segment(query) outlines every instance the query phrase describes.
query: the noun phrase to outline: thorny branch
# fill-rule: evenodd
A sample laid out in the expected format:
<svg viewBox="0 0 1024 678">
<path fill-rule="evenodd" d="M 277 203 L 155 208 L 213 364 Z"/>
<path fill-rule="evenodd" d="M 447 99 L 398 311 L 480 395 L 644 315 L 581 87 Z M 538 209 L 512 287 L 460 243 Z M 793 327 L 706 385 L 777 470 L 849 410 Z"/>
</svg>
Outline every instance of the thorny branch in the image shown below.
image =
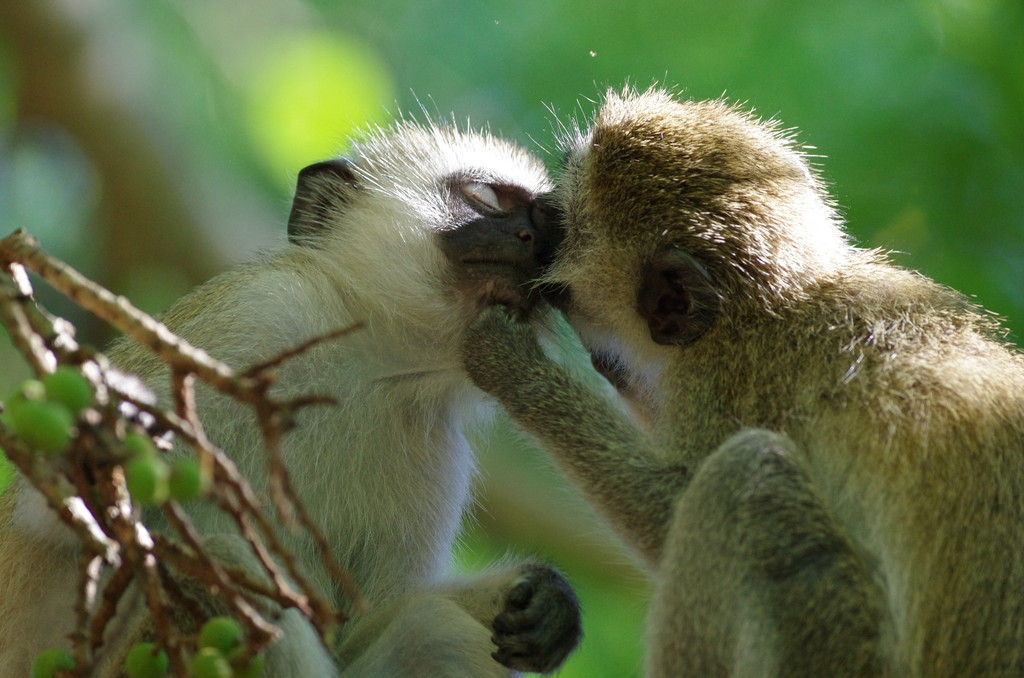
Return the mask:
<svg viewBox="0 0 1024 678">
<path fill-rule="evenodd" d="M 276 357 L 239 373 L 178 337 L 158 321 L 41 250 L 36 239 L 19 230 L 0 242 L 0 316 L 14 343 L 38 377 L 54 371 L 58 365 L 79 365 L 95 386 L 94 402 L 76 420 L 77 433 L 68 451 L 54 458 L 36 453 L 0 422 L 0 446 L 20 473 L 21 481 L 34 487 L 82 545 L 80 597 L 75 606 L 76 628 L 72 635 L 77 666 L 63 675 L 87 677 L 102 656 L 104 635 L 130 597 L 141 593 L 159 646 L 167 650 L 175 674 L 184 672 L 184 651 L 192 643 L 195 627 L 179 628 L 184 615 L 194 622 L 209 617 L 209 605 L 197 599 L 189 580 L 206 588 L 247 628 L 248 654 L 254 654 L 280 634 L 266 614 L 266 601 L 283 608 L 295 607 L 308 617 L 324 640 L 346 616 L 313 590 L 296 557 L 286 548 L 247 482 L 229 457 L 206 438 L 197 412 L 194 391 L 196 379 L 254 408 L 264 436 L 273 506 L 283 525 L 305 529 L 318 549 L 326 567 L 358 610 L 364 605 L 349 576 L 330 553 L 329 545 L 293 489 L 281 452 L 281 442 L 300 408 L 332 401 L 312 396 L 280 403 L 269 396 L 277 367 L 292 357 L 358 329 L 356 325 L 314 338 Z M 230 514 L 264 570 L 266 580 L 219 562 L 208 553 L 187 512 L 175 500 L 163 504 L 163 512 L 174 535 L 151 533 L 131 505 L 122 467 L 129 457 L 122 441 L 128 431 L 139 431 L 143 421 L 154 436 L 174 435 L 178 446 L 194 449 L 203 476 L 212 479 L 210 493 L 221 509 Z M 83 308 L 150 349 L 169 367 L 174 409 L 164 410 L 124 386 L 103 355 L 77 343 L 71 323 L 50 315 L 35 303 L 28 270 Z"/>
</svg>

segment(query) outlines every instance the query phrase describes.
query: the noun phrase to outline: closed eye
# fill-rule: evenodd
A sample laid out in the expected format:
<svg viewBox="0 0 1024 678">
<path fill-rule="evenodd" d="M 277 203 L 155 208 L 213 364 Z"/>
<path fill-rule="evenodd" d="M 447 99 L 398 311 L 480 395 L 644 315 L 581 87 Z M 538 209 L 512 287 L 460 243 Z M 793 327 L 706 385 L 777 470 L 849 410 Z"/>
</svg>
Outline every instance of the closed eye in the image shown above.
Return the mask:
<svg viewBox="0 0 1024 678">
<path fill-rule="evenodd" d="M 463 196 L 474 209 L 486 213 L 500 212 L 505 211 L 502 206 L 497 193 L 492 186 L 481 182 L 466 182 L 460 186 L 460 190 Z"/>
</svg>

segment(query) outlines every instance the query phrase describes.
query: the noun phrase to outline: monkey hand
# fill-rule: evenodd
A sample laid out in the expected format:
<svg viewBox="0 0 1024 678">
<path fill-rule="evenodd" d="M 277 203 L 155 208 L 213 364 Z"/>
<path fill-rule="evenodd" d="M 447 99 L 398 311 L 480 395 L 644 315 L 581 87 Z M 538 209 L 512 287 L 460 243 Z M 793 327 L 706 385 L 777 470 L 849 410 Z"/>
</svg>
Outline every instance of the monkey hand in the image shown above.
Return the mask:
<svg viewBox="0 0 1024 678">
<path fill-rule="evenodd" d="M 485 392 L 496 395 L 530 372 L 533 367 L 548 361 L 537 340 L 534 328 L 514 318 L 504 306 L 492 306 L 483 310 L 466 331 L 462 352 L 466 370 L 476 385 Z"/>
<path fill-rule="evenodd" d="M 496 277 L 487 280 L 481 281 L 473 285 L 471 294 L 473 306 L 480 312 L 492 306 L 501 306 L 516 319 L 523 320 L 527 318 L 536 301 L 523 284 Z"/>
<path fill-rule="evenodd" d="M 556 569 L 543 565 L 531 565 L 506 594 L 503 611 L 494 618 L 492 625 L 494 635 L 492 639 L 499 648 L 492 656 L 501 664 L 519 671 L 549 673 L 558 668 L 577 646 L 582 634 L 578 601 L 566 579 Z"/>
</svg>

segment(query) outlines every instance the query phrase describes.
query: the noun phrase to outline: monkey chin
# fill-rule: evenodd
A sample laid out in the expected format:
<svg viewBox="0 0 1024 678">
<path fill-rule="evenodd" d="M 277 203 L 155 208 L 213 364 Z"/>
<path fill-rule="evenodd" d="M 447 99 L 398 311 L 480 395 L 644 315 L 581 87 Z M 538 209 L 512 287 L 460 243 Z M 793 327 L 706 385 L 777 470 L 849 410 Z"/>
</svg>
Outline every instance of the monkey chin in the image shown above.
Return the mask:
<svg viewBox="0 0 1024 678">
<path fill-rule="evenodd" d="M 532 282 L 533 277 L 514 264 L 499 262 L 464 262 L 455 284 L 457 294 L 469 308 L 478 313 L 488 307 L 496 305 L 505 306 L 517 318 L 523 320 L 527 319 L 541 298 Z"/>
</svg>

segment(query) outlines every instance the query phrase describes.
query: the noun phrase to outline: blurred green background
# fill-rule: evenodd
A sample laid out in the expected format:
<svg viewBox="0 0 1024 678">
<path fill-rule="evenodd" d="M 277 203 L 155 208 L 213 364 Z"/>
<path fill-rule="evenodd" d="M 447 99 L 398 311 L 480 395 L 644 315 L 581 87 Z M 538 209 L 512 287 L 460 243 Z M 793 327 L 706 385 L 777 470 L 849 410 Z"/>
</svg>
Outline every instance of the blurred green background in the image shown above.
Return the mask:
<svg viewBox="0 0 1024 678">
<path fill-rule="evenodd" d="M 341 150 L 353 129 L 405 115 L 466 119 L 533 147 L 554 166 L 553 121 L 589 116 L 594 98 L 609 85 L 667 83 L 698 99 L 723 95 L 800 129 L 799 138 L 823 156 L 819 162 L 858 242 L 896 251 L 895 260 L 968 293 L 1005 319 L 1017 338 L 1024 329 L 1024 4 L 1019 0 L 720 0 L 716 2 L 555 0 L 480 3 L 463 0 L 35 0 L 0 3 L 0 232 L 26 227 L 50 250 L 149 310 L 157 311 L 197 282 L 281 239 L 294 177 L 302 166 Z M 640 673 L 646 578 L 536 452 L 507 435 L 484 456 L 478 515 L 459 552 L 460 565 L 470 570 L 508 552 L 535 552 L 561 565 L 578 585 L 585 608 L 586 641 L 562 676 L 634 676 Z M 86 340 L 106 342 L 108 331 L 47 294 L 45 301 L 77 322 Z M 0 340 L 0 393 L 27 374 L 6 343 Z"/>
</svg>

